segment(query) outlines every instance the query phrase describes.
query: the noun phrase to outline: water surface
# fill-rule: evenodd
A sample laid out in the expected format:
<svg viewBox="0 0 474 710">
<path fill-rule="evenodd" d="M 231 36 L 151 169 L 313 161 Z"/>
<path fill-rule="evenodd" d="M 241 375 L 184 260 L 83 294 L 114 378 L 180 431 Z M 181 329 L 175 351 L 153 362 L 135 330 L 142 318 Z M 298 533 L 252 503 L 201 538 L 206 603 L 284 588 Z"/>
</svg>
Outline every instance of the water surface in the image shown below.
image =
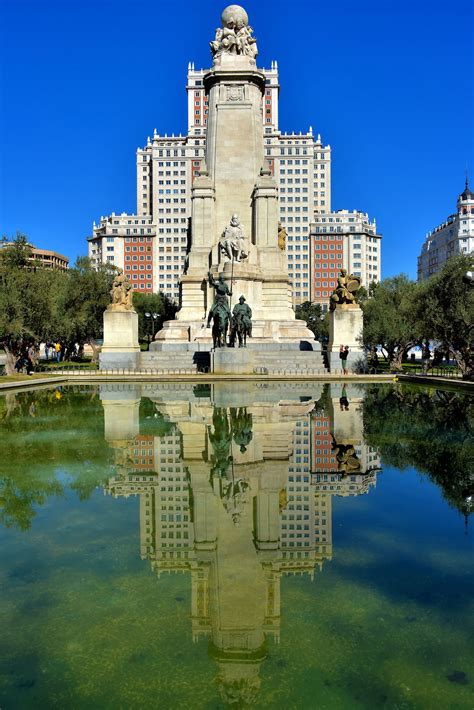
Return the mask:
<svg viewBox="0 0 474 710">
<path fill-rule="evenodd" d="M 280 708 L 474 708 L 474 595 L 472 500 L 474 492 L 473 401 L 469 396 L 449 391 L 387 385 L 365 387 L 298 383 L 240 383 L 236 385 L 112 385 L 33 390 L 0 398 L 2 437 L 0 445 L 0 708 L 182 707 L 211 708 L 258 706 Z"/>
</svg>

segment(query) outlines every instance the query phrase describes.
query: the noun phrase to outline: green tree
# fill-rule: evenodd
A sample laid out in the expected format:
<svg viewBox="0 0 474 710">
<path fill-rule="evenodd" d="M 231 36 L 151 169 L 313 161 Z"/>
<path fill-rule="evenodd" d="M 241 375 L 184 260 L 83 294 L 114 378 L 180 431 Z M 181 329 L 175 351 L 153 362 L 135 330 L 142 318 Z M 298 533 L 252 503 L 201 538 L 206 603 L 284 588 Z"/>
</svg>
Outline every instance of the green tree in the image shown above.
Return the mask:
<svg viewBox="0 0 474 710">
<path fill-rule="evenodd" d="M 465 379 L 472 379 L 474 372 L 474 291 L 472 282 L 464 278 L 466 273 L 473 269 L 474 261 L 473 255 L 459 255 L 448 260 L 444 267 L 440 272 L 421 284 L 416 302 L 416 312 L 413 316 L 422 324 L 427 336 L 439 342 L 444 350 L 448 350 L 455 359 Z"/>
<path fill-rule="evenodd" d="M 116 269 L 108 264 L 101 265 L 96 269 L 92 267 L 90 260 L 86 257 L 78 257 L 74 267 L 67 272 L 67 279 L 64 285 L 61 301 L 59 305 L 59 318 L 57 322 L 57 337 L 64 341 L 70 351 L 76 343 L 81 346 L 86 343 L 90 345 L 93 351 L 93 361 L 98 361 L 99 348 L 96 340 L 103 336 L 103 313 L 110 301 L 110 293 Z"/>
<path fill-rule="evenodd" d="M 0 263 L 8 269 L 23 268 L 29 264 L 32 254 L 32 250 L 27 238 L 28 237 L 17 230 L 16 236 L 11 238 L 5 235 L 1 238 Z"/>
<path fill-rule="evenodd" d="M 419 342 L 425 335 L 424 326 L 415 315 L 415 300 L 420 287 L 403 274 L 383 280 L 372 287 L 372 297 L 362 304 L 364 317 L 363 336 L 363 343 L 368 348 L 380 345 L 388 358 L 390 368 L 395 371 L 402 370 L 402 361 L 408 350 Z"/>
<path fill-rule="evenodd" d="M 44 339 L 51 326 L 58 318 L 58 296 L 67 276 L 61 272 L 36 268 L 28 258 L 29 250 L 25 235 L 19 235 L 14 241 L 0 251 L 0 340 L 6 354 L 6 374 L 13 374 L 16 357 L 30 340 L 39 341 Z"/>
<path fill-rule="evenodd" d="M 133 305 L 138 314 L 139 320 L 139 338 L 142 340 L 147 339 L 151 342 L 156 334 L 161 328 L 164 321 L 174 319 L 177 309 L 177 307 L 172 300 L 160 292 L 153 294 L 134 292 L 133 297 Z M 153 314 L 158 314 L 157 318 L 153 320 Z M 148 312 L 151 317 L 144 316 Z"/>
<path fill-rule="evenodd" d="M 323 312 L 320 304 L 316 304 L 309 301 L 306 301 L 296 307 L 295 310 L 296 318 L 306 321 L 307 326 L 314 334 L 316 339 L 320 340 L 328 337 L 329 331 L 329 325 L 328 314 L 323 314 Z"/>
</svg>

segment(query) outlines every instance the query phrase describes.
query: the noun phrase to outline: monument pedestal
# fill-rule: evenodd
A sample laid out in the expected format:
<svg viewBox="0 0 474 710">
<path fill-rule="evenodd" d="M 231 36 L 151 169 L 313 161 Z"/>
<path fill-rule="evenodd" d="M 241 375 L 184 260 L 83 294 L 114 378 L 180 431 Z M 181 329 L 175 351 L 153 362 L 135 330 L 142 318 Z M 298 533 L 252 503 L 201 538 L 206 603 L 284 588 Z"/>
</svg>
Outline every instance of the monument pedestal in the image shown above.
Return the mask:
<svg viewBox="0 0 474 710">
<path fill-rule="evenodd" d="M 218 348 L 211 353 L 212 360 L 211 365 L 213 374 L 253 374 L 255 365 L 255 352 L 246 348 Z"/>
<path fill-rule="evenodd" d="M 347 369 L 351 372 L 355 372 L 360 364 L 365 360 L 365 356 L 361 341 L 363 329 L 363 313 L 360 307 L 356 304 L 343 304 L 337 306 L 329 315 L 329 331 L 328 358 L 330 371 L 334 372 L 342 369 L 342 363 L 339 355 L 340 345 L 349 347 L 349 354 L 347 360 Z"/>
<path fill-rule="evenodd" d="M 107 309 L 104 313 L 104 341 L 99 358 L 99 369 L 137 369 L 139 362 L 140 350 L 138 336 L 138 314 L 134 311 L 121 309 Z"/>
</svg>

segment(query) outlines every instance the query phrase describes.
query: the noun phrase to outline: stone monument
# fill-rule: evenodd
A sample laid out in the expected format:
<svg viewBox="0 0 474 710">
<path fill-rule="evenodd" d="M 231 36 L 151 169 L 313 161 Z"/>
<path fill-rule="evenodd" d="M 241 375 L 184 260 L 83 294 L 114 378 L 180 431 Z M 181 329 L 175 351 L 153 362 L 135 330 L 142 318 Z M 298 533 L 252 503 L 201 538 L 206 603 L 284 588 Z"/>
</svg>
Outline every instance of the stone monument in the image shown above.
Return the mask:
<svg viewBox="0 0 474 710">
<path fill-rule="evenodd" d="M 361 278 L 352 274 L 348 275 L 346 270 L 342 269 L 337 280 L 337 285 L 330 299 L 329 330 L 328 357 L 330 372 L 342 369 L 341 360 L 339 356 L 340 346 L 347 346 L 349 350 L 347 361 L 347 369 L 354 372 L 364 359 L 364 353 L 361 341 L 363 326 L 363 314 L 355 299 L 355 295 L 360 288 Z"/>
<path fill-rule="evenodd" d="M 174 321 L 166 321 L 150 350 L 211 349 L 213 339 L 206 319 L 213 303 L 213 288 L 218 279 L 226 283 L 230 292 L 243 296 L 252 308 L 252 338 L 246 349 L 281 349 L 285 343 L 289 349 L 320 350 L 319 345 L 303 320 L 296 320 L 292 304 L 292 289 L 288 274 L 282 229 L 278 221 L 278 190 L 269 165 L 264 158 L 264 141 L 262 115 L 265 89 L 265 74 L 256 66 L 257 46 L 245 9 L 232 4 L 222 12 L 221 23 L 210 46 L 214 65 L 203 78 L 209 106 L 205 157 L 192 189 L 191 246 L 186 270 L 181 281 L 181 307 Z M 229 310 L 232 311 L 232 296 L 229 296 Z"/>
<path fill-rule="evenodd" d="M 99 369 L 113 369 L 117 368 L 134 369 L 138 368 L 140 351 L 138 336 L 138 316 L 132 305 L 132 286 L 127 276 L 120 270 L 114 280 L 111 291 L 111 302 L 104 313 L 104 340 L 99 359 Z"/>
</svg>

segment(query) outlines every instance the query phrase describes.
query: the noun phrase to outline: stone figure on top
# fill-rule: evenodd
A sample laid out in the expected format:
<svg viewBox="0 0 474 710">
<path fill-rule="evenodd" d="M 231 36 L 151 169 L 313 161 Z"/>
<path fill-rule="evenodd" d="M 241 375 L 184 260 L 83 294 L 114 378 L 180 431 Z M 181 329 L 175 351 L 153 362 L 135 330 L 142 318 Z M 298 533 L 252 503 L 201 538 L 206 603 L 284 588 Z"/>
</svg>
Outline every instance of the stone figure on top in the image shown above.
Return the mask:
<svg viewBox="0 0 474 710">
<path fill-rule="evenodd" d="M 113 282 L 111 291 L 110 292 L 112 300 L 106 310 L 124 311 L 134 311 L 132 303 L 132 286 L 128 276 L 124 275 L 123 270 L 120 269 Z"/>
<path fill-rule="evenodd" d="M 330 311 L 334 310 L 338 305 L 351 304 L 356 304 L 355 296 L 361 285 L 361 278 L 352 274 L 347 275 L 347 269 L 341 269 L 340 274 L 337 280 L 337 285 L 330 298 Z"/>
<path fill-rule="evenodd" d="M 245 10 L 241 7 L 237 5 L 230 5 L 224 9 L 221 18 L 221 23 L 222 27 L 216 30 L 215 39 L 209 43 L 214 61 L 214 65 L 219 65 L 223 54 L 239 56 L 247 56 L 250 62 L 255 64 L 255 59 L 258 53 L 255 36 L 253 38 L 253 30 L 248 23 L 248 16 Z"/>
<path fill-rule="evenodd" d="M 249 253 L 249 246 L 237 214 L 233 214 L 228 225 L 223 232 L 219 244 L 220 252 L 230 261 L 240 262 L 248 257 Z"/>
</svg>

